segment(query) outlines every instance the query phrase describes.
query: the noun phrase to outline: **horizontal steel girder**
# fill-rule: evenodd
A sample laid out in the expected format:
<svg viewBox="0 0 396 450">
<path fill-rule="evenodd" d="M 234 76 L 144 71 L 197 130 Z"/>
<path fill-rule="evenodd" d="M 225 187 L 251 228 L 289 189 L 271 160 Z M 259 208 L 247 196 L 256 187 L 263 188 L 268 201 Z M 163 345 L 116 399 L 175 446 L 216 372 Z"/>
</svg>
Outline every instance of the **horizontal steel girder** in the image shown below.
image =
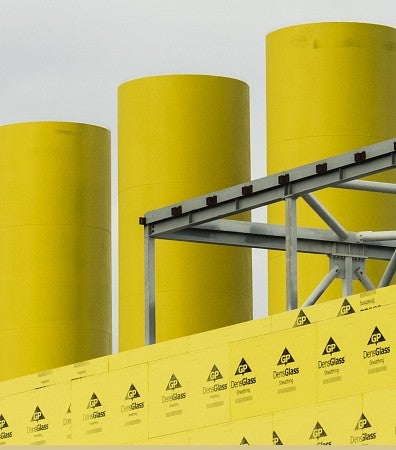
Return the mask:
<svg viewBox="0 0 396 450">
<path fill-rule="evenodd" d="M 309 164 L 277 174 L 251 181 L 176 204 L 165 207 L 146 213 L 143 220 L 148 229 L 148 236 L 153 237 L 158 237 L 162 234 L 172 232 L 250 210 L 279 201 L 291 196 L 295 197 L 328 187 L 333 187 L 343 183 L 396 167 L 396 138 Z"/>
<path fill-rule="evenodd" d="M 230 220 L 223 219 L 192 227 L 156 236 L 160 239 L 195 242 L 275 250 L 285 250 L 286 227 L 281 225 L 272 225 L 260 223 Z M 359 233 L 349 232 L 346 239 L 342 240 L 331 230 L 297 227 L 297 251 L 305 253 L 332 255 L 384 260 L 390 260 L 396 248 L 396 241 L 359 243 Z"/>
</svg>

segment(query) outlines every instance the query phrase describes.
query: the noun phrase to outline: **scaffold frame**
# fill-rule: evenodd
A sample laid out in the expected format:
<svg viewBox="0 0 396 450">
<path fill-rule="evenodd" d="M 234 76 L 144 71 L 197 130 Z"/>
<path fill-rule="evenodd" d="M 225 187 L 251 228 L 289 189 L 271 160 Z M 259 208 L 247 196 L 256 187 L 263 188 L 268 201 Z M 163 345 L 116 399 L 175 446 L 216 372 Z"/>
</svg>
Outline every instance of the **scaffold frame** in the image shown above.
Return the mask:
<svg viewBox="0 0 396 450">
<path fill-rule="evenodd" d="M 316 198 L 312 193 L 327 188 L 335 188 L 396 194 L 396 184 L 372 181 L 358 180 L 364 177 L 396 168 L 396 137 L 385 141 L 314 162 L 309 164 L 210 193 L 148 212 L 138 220 L 144 228 L 145 344 L 156 343 L 155 294 L 155 240 L 160 239 L 278 250 L 286 251 L 286 309 L 290 310 L 298 307 L 297 252 L 328 255 L 330 262 L 330 270 L 301 307 L 313 305 L 335 278 L 342 278 L 342 296 L 352 295 L 352 279 L 358 279 L 367 290 L 375 289 L 374 285 L 365 272 L 365 260 L 376 259 L 389 261 L 378 287 L 389 285 L 396 270 L 396 230 L 350 232 L 346 230 Z M 267 205 L 285 200 L 285 226 L 225 219 L 223 218 Z M 329 230 L 314 228 L 297 227 L 297 202 L 301 197 L 328 226 Z"/>
</svg>

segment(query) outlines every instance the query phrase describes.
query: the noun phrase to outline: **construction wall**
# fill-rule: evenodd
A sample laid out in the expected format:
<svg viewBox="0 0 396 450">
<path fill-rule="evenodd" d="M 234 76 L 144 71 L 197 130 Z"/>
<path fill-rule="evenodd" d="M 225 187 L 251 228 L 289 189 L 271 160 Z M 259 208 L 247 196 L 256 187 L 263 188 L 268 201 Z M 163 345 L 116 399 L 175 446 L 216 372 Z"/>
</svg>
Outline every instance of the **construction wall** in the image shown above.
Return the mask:
<svg viewBox="0 0 396 450">
<path fill-rule="evenodd" d="M 301 444 L 305 445 L 396 444 L 395 426 L 396 418 L 391 412 L 396 399 L 396 326 L 396 286 L 356 295 L 281 314 L 121 353 L 0 383 L 0 444 L 217 444 L 238 445 Z"/>
</svg>

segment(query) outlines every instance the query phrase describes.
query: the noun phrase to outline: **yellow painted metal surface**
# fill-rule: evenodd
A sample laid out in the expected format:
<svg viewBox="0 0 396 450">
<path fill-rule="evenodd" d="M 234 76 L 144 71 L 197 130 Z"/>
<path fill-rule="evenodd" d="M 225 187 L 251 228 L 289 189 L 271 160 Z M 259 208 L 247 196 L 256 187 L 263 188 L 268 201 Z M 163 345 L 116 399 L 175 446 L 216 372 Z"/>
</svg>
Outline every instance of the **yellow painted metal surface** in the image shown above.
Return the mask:
<svg viewBox="0 0 396 450">
<path fill-rule="evenodd" d="M 0 206 L 0 300 L 2 313 L 0 319 L 0 340 L 2 344 L 2 361 L 0 365 L 0 381 L 100 356 L 111 352 L 111 281 L 110 258 L 110 138 L 108 130 L 91 125 L 61 122 L 38 122 L 0 126 L 0 183 L 2 200 Z"/>
<path fill-rule="evenodd" d="M 390 138 L 396 135 L 396 29 L 378 25 L 355 23 L 316 23 L 289 27 L 270 33 L 267 37 L 267 147 L 268 173 L 271 174 Z M 394 199 L 390 195 L 332 190 L 314 194 L 344 226 L 350 231 L 392 229 L 396 218 Z M 299 304 L 303 303 L 329 269 L 327 256 L 298 255 L 298 274 Z M 271 314 L 285 310 L 285 272 L 284 255 L 279 252 L 269 252 L 269 310 Z M 298 202 L 298 222 L 299 226 L 327 227 L 301 198 Z M 269 208 L 269 222 L 284 224 L 284 207 L 280 203 Z M 368 274 L 375 284 L 379 281 L 385 264 L 369 261 Z M 340 297 L 341 281 L 337 279 L 323 296 L 323 300 Z M 395 176 L 389 172 L 374 179 L 395 182 Z M 355 282 L 355 289 L 360 286 Z"/>
<path fill-rule="evenodd" d="M 205 75 L 170 75 L 137 79 L 121 85 L 119 89 L 119 191 L 120 349 L 125 350 L 144 345 L 143 229 L 138 223 L 138 218 L 148 211 L 250 179 L 249 132 L 249 105 L 248 86 L 239 80 Z M 230 248 L 171 242 L 156 241 L 156 265 L 157 342 L 252 319 L 251 269 L 251 253 L 249 249 Z"/>
</svg>

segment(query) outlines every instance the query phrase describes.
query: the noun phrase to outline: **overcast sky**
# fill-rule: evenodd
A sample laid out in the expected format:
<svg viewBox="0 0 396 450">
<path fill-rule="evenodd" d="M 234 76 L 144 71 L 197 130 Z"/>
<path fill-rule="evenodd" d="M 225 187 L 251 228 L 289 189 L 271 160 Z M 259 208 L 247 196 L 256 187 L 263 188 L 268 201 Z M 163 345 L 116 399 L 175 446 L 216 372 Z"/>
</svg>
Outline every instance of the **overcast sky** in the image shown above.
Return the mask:
<svg viewBox="0 0 396 450">
<path fill-rule="evenodd" d="M 295 24 L 324 21 L 358 21 L 396 26 L 396 0 L 172 0 L 0 0 L 0 124 L 27 121 L 45 120 L 78 121 L 104 126 L 112 131 L 113 176 L 113 261 L 117 263 L 117 203 L 116 199 L 117 141 L 117 86 L 125 81 L 144 76 L 177 73 L 204 73 L 239 78 L 249 84 L 251 97 L 251 122 L 252 178 L 265 176 L 265 36 L 273 30 Z M 255 317 L 266 315 L 265 275 L 266 271 L 265 253 L 257 251 L 254 257 L 254 273 Z M 117 300 L 117 264 L 113 271 L 113 298 Z M 263 221 L 264 215 L 259 212 L 254 219 Z"/>
</svg>

